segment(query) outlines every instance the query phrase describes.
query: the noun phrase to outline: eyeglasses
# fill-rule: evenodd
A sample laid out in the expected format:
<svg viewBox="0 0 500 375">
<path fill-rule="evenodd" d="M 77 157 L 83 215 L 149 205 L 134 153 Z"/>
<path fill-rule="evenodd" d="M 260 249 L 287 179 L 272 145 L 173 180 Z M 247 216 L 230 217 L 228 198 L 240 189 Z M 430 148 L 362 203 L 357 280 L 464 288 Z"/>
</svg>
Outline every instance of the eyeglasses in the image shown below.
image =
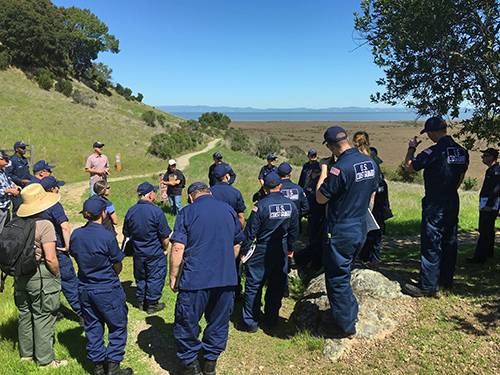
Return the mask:
<svg viewBox="0 0 500 375">
<path fill-rule="evenodd" d="M 45 169 L 44 171 L 49 173 L 50 175 L 52 173 L 51 169 Z"/>
</svg>

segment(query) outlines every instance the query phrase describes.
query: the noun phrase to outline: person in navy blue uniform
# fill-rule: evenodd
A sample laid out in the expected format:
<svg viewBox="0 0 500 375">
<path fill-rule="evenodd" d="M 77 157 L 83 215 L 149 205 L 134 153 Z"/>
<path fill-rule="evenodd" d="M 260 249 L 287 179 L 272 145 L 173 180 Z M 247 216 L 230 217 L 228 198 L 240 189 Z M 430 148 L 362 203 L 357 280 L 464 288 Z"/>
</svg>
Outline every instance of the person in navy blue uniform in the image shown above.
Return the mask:
<svg viewBox="0 0 500 375">
<path fill-rule="evenodd" d="M 263 198 L 266 194 L 265 193 L 264 186 L 265 178 L 269 173 L 273 172 L 277 172 L 276 161 L 277 157 L 273 154 L 269 154 L 267 157 L 267 162 L 268 164 L 262 167 L 259 173 L 259 174 L 258 178 L 261 185 L 260 190 L 256 193 L 254 194 L 253 199 L 254 202 L 259 200 Z"/>
<path fill-rule="evenodd" d="M 120 365 L 124 357 L 127 338 L 128 308 L 126 304 L 126 297 L 118 276 L 122 269 L 122 261 L 125 255 L 120 249 L 115 236 L 103 227 L 101 223 L 106 214 L 106 204 L 99 196 L 93 196 L 84 202 L 82 214 L 88 221 L 86 225 L 73 231 L 70 241 L 70 252 L 77 262 L 79 270 L 78 274 L 79 284 L 78 289 L 84 321 L 84 329 L 88 342 L 86 347 L 88 359 L 95 364 L 94 375 L 132 375 L 133 371 L 129 368 L 121 370 Z M 108 344 L 106 348 L 104 338 L 105 324 L 108 329 Z M 105 371 L 104 362 L 108 360 L 109 370 Z"/>
<path fill-rule="evenodd" d="M 247 267 L 243 309 L 243 320 L 236 323 L 236 329 L 253 333 L 257 331 L 261 313 L 261 302 L 262 290 L 267 280 L 268 285 L 265 297 L 265 303 L 263 323 L 270 328 L 277 326 L 282 298 L 286 288 L 288 264 L 288 251 L 293 251 L 298 236 L 299 216 L 295 203 L 281 194 L 281 180 L 277 172 L 271 172 L 265 177 L 264 187 L 266 191 L 265 197 L 256 203 L 248 219 L 244 232 L 245 238 L 242 244 L 241 253 L 243 261 L 251 246 L 255 243 L 255 250 L 246 262 Z"/>
<path fill-rule="evenodd" d="M 209 186 L 211 187 L 215 185 L 216 184 L 218 180 L 215 176 L 214 173 L 214 169 L 219 165 L 226 165 L 229 175 L 228 184 L 231 185 L 233 184 L 236 178 L 236 175 L 230 166 L 226 163 L 222 162 L 222 158 L 223 158 L 222 154 L 219 152 L 217 152 L 213 154 L 213 158 L 214 162 L 209 168 L 208 176 L 209 178 Z"/>
<path fill-rule="evenodd" d="M 418 171 L 424 169 L 425 196 L 422 200 L 421 247 L 421 259 L 420 280 L 416 285 L 406 284 L 402 289 L 413 297 L 434 296 L 439 289 L 440 284 L 445 287 L 452 287 L 458 247 L 457 233 L 459 206 L 459 196 L 457 191 L 463 179 L 469 163 L 469 157 L 468 152 L 448 135 L 446 122 L 440 117 L 431 117 L 425 123 L 425 127 L 419 134 L 427 133 L 428 137 L 436 144 L 426 149 L 415 157 L 416 148 L 421 142 L 415 137 L 409 141 L 409 146 L 405 161 L 405 170 L 410 171 Z"/>
<path fill-rule="evenodd" d="M 138 186 L 137 191 L 139 199 L 138 203 L 130 208 L 125 216 L 123 228 L 123 235 L 132 241 L 134 264 L 134 276 L 137 287 L 136 294 L 140 310 L 145 310 L 149 314 L 153 314 L 165 308 L 165 303 L 159 303 L 167 274 L 167 255 L 171 231 L 163 211 L 153 203 L 156 197 L 156 191 L 160 188 L 148 182 L 144 182 Z"/>
<path fill-rule="evenodd" d="M 306 215 L 309 210 L 309 203 L 302 187 L 292 182 L 290 178 L 291 178 L 292 168 L 290 164 L 286 162 L 282 162 L 278 168 L 277 172 L 280 177 L 282 186 L 281 189 L 281 193 L 286 197 L 290 199 L 295 203 L 299 213 L 301 217 Z"/>
<path fill-rule="evenodd" d="M 304 189 L 308 182 L 310 173 L 313 167 L 317 161 L 317 154 L 316 150 L 312 149 L 311 148 L 308 152 L 308 162 L 306 162 L 303 166 L 300 176 L 298 184 L 300 186 Z"/>
<path fill-rule="evenodd" d="M 15 153 L 10 159 L 11 165 L 5 168 L 5 172 L 7 176 L 11 178 L 14 183 L 22 188 L 34 177 L 30 173 L 29 169 L 29 165 L 28 161 L 25 156 L 26 150 L 26 145 L 21 141 L 17 141 L 14 145 L 14 149 Z M 12 214 L 15 215 L 19 206 L 22 204 L 22 199 L 20 195 L 11 197 L 12 207 Z"/>
<path fill-rule="evenodd" d="M 323 264 L 325 272 L 326 287 L 331 309 L 324 314 L 321 326 L 327 334 L 339 337 L 350 337 L 356 333 L 355 323 L 358 312 L 358 303 L 352 291 L 350 282 L 351 274 L 351 263 L 361 249 L 365 241 L 367 229 L 366 217 L 369 206 L 378 184 L 377 176 L 378 172 L 375 162 L 369 157 L 363 154 L 356 148 L 351 148 L 346 131 L 342 127 L 335 126 L 327 129 L 324 135 L 324 142 L 338 159 L 333 166 L 328 167 L 328 159 L 321 159 L 321 173 L 317 186 L 316 197 L 319 204 L 328 204 L 328 210 L 323 247 Z"/>
<path fill-rule="evenodd" d="M 489 167 L 485 174 L 485 178 L 479 196 L 480 201 L 479 204 L 479 238 L 473 256 L 467 258 L 466 263 L 478 264 L 486 262 L 488 257 L 493 257 L 494 253 L 495 235 L 495 221 L 499 211 L 500 183 L 500 165 L 497 161 L 499 153 L 497 149 L 491 148 L 482 151 L 482 162 Z"/>
<path fill-rule="evenodd" d="M 229 184 L 230 172 L 230 168 L 227 164 L 223 163 L 218 165 L 214 168 L 213 175 L 217 179 L 217 183 L 210 187 L 211 192 L 214 197 L 219 200 L 227 203 L 234 209 L 238 216 L 238 218 L 241 223 L 242 230 L 244 229 L 245 221 L 244 212 L 246 208 L 241 192 Z"/>
<path fill-rule="evenodd" d="M 80 324 L 83 325 L 83 321 L 78 293 L 78 282 L 72 260 L 69 255 L 69 248 L 71 232 L 68 219 L 65 213 L 63 206 L 58 202 L 43 213 L 42 219 L 47 219 L 54 225 L 56 236 L 56 247 L 59 264 L 61 279 L 61 288 L 63 293 L 71 307 L 80 318 Z M 60 181 L 51 176 L 47 176 L 41 180 L 41 184 L 45 191 L 58 194 L 61 186 L 65 185 L 65 181 Z"/>
<path fill-rule="evenodd" d="M 33 167 L 33 178 L 25 185 L 27 186 L 33 183 L 41 183 L 42 179 L 48 176 L 52 173 L 52 169 L 56 167 L 52 165 L 49 165 L 45 160 L 41 160 L 37 162 L 36 162 Z"/>
<path fill-rule="evenodd" d="M 202 182 L 195 182 L 188 187 L 188 194 L 192 203 L 181 210 L 176 220 L 172 237 L 172 251 L 170 259 L 170 286 L 173 291 L 178 293 L 175 310 L 174 337 L 178 349 L 177 355 L 183 366 L 183 374 L 202 374 L 198 358 L 199 351 L 203 348 L 204 366 L 203 375 L 216 375 L 216 362 L 219 356 L 225 349 L 228 337 L 229 321 L 234 305 L 234 291 L 237 281 L 236 269 L 234 265 L 235 258 L 238 256 L 243 235 L 240 223 L 235 212 L 227 203 L 219 201 L 212 196 L 206 184 Z M 203 314 L 207 323 L 202 340 L 198 340 L 199 332 L 199 322 Z M 181 275 L 178 274 L 182 259 L 185 263 Z M 179 281 L 177 290 L 175 281 Z"/>
</svg>

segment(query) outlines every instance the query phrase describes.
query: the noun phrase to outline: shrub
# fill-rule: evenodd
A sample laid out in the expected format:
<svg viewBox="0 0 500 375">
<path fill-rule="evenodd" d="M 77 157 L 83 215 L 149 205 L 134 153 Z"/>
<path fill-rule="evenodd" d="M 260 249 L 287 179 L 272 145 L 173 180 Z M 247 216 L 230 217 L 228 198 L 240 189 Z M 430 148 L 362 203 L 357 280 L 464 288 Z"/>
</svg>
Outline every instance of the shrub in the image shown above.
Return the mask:
<svg viewBox="0 0 500 375">
<path fill-rule="evenodd" d="M 143 98 L 144 98 L 143 94 L 139 93 L 138 93 L 135 99 L 136 101 L 141 102 L 142 102 Z"/>
<path fill-rule="evenodd" d="M 91 108 L 95 108 L 96 107 L 96 103 L 88 93 L 84 91 L 78 90 L 77 90 L 72 93 L 71 97 L 72 97 L 75 103 L 80 104 L 87 106 Z"/>
<path fill-rule="evenodd" d="M 297 165 L 301 165 L 307 162 L 308 159 L 305 153 L 300 147 L 293 145 L 285 149 L 286 158 L 287 158 L 290 164 Z"/>
<path fill-rule="evenodd" d="M 121 84 L 117 83 L 115 87 L 115 90 L 117 94 L 122 95 L 123 95 L 124 91 L 125 90 Z"/>
<path fill-rule="evenodd" d="M 469 177 L 463 180 L 463 186 L 464 190 L 472 190 L 477 186 L 478 182 L 477 183 L 477 178 Z"/>
<path fill-rule="evenodd" d="M 0 53 L 0 70 L 5 70 L 10 64 L 11 58 L 8 52 L 6 51 L 4 51 Z"/>
<path fill-rule="evenodd" d="M 205 128 L 211 127 L 217 130 L 227 130 L 228 126 L 231 122 L 231 120 L 228 116 L 221 113 L 215 112 L 206 112 L 201 115 L 198 120 Z"/>
<path fill-rule="evenodd" d="M 241 129 L 229 128 L 226 132 L 224 138 L 231 150 L 236 151 L 249 151 L 251 147 L 250 139 L 246 133 Z"/>
<path fill-rule="evenodd" d="M 142 114 L 142 120 L 145 121 L 146 125 L 151 127 L 155 127 L 156 125 L 157 115 L 151 110 L 147 111 Z"/>
<path fill-rule="evenodd" d="M 55 78 L 53 73 L 46 69 L 42 68 L 41 68 L 39 69 L 38 70 L 38 74 L 36 80 L 40 88 L 44 89 L 48 91 L 52 88 L 54 78 Z"/>
<path fill-rule="evenodd" d="M 166 119 L 167 118 L 163 115 L 157 115 L 156 118 L 159 124 L 163 127 L 165 127 Z"/>
<path fill-rule="evenodd" d="M 123 96 L 124 96 L 126 100 L 132 100 L 132 90 L 129 88 L 125 88 L 123 92 Z"/>
<path fill-rule="evenodd" d="M 385 181 L 397 181 L 398 179 L 398 175 L 391 169 L 387 167 L 381 166 L 380 165 L 381 172 L 383 173 Z"/>
<path fill-rule="evenodd" d="M 260 158 L 264 158 L 271 153 L 277 155 L 281 152 L 281 146 L 280 142 L 276 137 L 272 136 L 266 136 L 261 139 L 256 145 L 255 150 L 256 148 L 256 155 Z"/>
<path fill-rule="evenodd" d="M 402 182 L 409 183 L 418 183 L 422 184 L 423 182 L 423 178 L 420 172 L 418 171 L 406 171 L 405 168 L 405 163 L 404 161 L 397 167 L 396 172 L 396 176 L 397 174 L 398 178 L 397 180 Z"/>
<path fill-rule="evenodd" d="M 154 135 L 151 139 L 151 144 L 148 148 L 148 153 L 159 157 L 163 159 L 167 160 L 187 150 L 192 149 L 196 146 L 197 142 L 196 138 L 193 132 L 191 132 L 179 131 L 171 135 L 166 133 Z"/>
<path fill-rule="evenodd" d="M 57 83 L 56 81 L 55 87 L 56 91 L 57 91 L 65 95 L 65 96 L 70 97 L 73 89 L 72 82 L 68 80 L 66 80 L 60 79 Z"/>
</svg>

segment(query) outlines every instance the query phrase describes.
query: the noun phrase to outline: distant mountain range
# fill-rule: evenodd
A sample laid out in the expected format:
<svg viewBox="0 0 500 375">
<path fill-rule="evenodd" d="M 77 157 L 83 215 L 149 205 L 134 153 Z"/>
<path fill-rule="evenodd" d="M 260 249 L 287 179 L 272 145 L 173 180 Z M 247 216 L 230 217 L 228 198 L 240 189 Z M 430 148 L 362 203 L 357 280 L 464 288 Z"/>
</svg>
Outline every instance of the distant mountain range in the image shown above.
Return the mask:
<svg viewBox="0 0 500 375">
<path fill-rule="evenodd" d="M 197 106 L 177 105 L 179 106 L 158 106 L 157 108 L 168 113 L 189 113 L 220 112 L 225 114 L 228 113 L 281 113 L 279 112 L 288 113 L 317 113 L 354 112 L 401 112 L 406 113 L 410 112 L 407 108 L 393 108 L 355 107 L 334 107 L 318 109 L 304 108 L 274 108 L 260 109 L 249 107 L 239 107 L 219 106 L 221 107 L 199 105 Z"/>
</svg>

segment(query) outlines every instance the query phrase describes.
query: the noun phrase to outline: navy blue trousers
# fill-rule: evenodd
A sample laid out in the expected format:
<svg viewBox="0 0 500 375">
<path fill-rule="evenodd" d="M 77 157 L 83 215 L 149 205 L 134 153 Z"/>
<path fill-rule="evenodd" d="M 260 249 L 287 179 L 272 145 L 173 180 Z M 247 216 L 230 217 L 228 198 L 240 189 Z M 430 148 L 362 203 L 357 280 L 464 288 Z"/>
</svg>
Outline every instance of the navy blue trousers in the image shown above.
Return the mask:
<svg viewBox="0 0 500 375">
<path fill-rule="evenodd" d="M 347 334 L 356 334 L 355 323 L 358 313 L 358 304 L 356 298 L 353 293 L 350 282 L 351 278 L 351 263 L 361 249 L 366 239 L 366 217 L 356 219 L 352 219 L 345 222 L 332 224 L 328 222 L 323 249 L 323 263 L 325 271 L 325 280 L 327 292 L 331 308 L 332 319 L 337 329 Z"/>
<path fill-rule="evenodd" d="M 265 296 L 265 303 L 264 312 L 267 322 L 272 325 L 277 323 L 282 300 L 287 283 L 287 278 L 288 258 L 286 253 L 282 248 L 281 243 L 274 253 L 264 252 L 262 249 L 256 248 L 255 252 L 247 262 L 247 266 L 245 287 L 243 309 L 243 321 L 252 329 L 256 329 L 261 316 L 261 310 L 262 290 L 267 280 L 268 283 L 267 290 Z"/>
<path fill-rule="evenodd" d="M 133 263 L 134 267 L 134 276 L 137 287 L 136 294 L 138 302 L 139 301 L 157 302 L 162 296 L 162 291 L 164 287 L 167 273 L 167 256 L 162 253 L 161 255 L 155 257 L 145 258 L 139 257 L 134 255 L 134 259 Z"/>
<path fill-rule="evenodd" d="M 175 342 L 178 348 L 177 355 L 182 364 L 188 364 L 194 361 L 198 357 L 198 353 L 203 347 L 203 357 L 209 360 L 217 360 L 220 354 L 225 350 L 228 337 L 229 324 L 230 316 L 234 307 L 234 286 L 227 286 L 193 291 L 185 290 L 180 290 L 178 294 L 175 309 L 174 336 Z M 203 333 L 202 342 L 198 339 L 200 327 L 199 322 L 204 313 L 207 325 Z"/>
<path fill-rule="evenodd" d="M 477 243 L 474 254 L 474 259 L 484 260 L 488 257 L 492 257 L 494 255 L 495 233 L 495 220 L 498 215 L 498 211 L 494 211 L 488 212 L 484 211 L 480 211 L 479 222 L 479 232 L 480 236 Z"/>
<path fill-rule="evenodd" d="M 123 360 L 127 338 L 128 308 L 126 304 L 126 296 L 121 286 L 107 289 L 89 290 L 80 290 L 80 299 L 84 321 L 84 329 L 88 342 L 86 347 L 87 351 L 87 358 L 93 362 L 103 362 L 106 358 L 111 362 L 115 362 L 119 363 Z M 104 340 L 104 324 L 108 327 L 108 345 L 106 349 Z"/>
<path fill-rule="evenodd" d="M 458 206 L 456 210 L 444 210 L 440 207 L 434 206 L 427 206 L 423 203 L 421 229 L 421 266 L 419 287 L 424 290 L 435 291 L 439 290 L 439 284 L 452 285 L 457 256 L 458 246 L 457 232 L 458 216 Z"/>
<path fill-rule="evenodd" d="M 77 315 L 81 316 L 81 310 L 78 291 L 78 279 L 76 275 L 72 260 L 67 252 L 57 250 L 61 280 L 61 285 L 62 291 L 64 295 L 71 307 Z"/>
</svg>

